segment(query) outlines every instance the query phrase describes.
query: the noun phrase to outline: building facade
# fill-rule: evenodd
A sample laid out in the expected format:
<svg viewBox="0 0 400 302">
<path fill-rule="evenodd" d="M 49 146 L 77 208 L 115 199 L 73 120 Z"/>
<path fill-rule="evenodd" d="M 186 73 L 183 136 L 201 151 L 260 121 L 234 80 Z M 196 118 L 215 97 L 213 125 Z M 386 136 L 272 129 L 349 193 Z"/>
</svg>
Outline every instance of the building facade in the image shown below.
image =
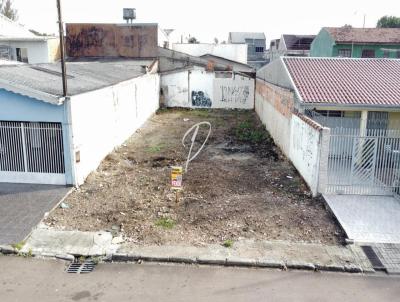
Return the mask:
<svg viewBox="0 0 400 302">
<path fill-rule="evenodd" d="M 16 66 L 3 66 L 0 71 L 0 182 L 19 183 L 33 183 L 67 185 L 81 185 L 88 175 L 96 169 L 105 156 L 127 139 L 159 108 L 159 77 L 157 73 L 143 71 L 141 66 L 150 62 L 124 61 L 114 61 L 68 63 L 68 96 L 63 98 L 59 64 L 45 64 L 34 66 L 25 64 Z"/>
<path fill-rule="evenodd" d="M 247 64 L 257 69 L 261 67 L 267 63 L 266 56 L 266 38 L 264 33 L 256 32 L 229 32 L 228 43 L 237 44 L 241 44 L 245 43 L 247 46 Z"/>
<path fill-rule="evenodd" d="M 400 28 L 354 28 L 350 27 L 330 28 L 322 28 L 312 43 L 310 51 L 310 56 L 317 57 L 341 57 L 364 58 L 400 58 Z"/>
<path fill-rule="evenodd" d="M 16 61 L 33 64 L 42 63 L 50 63 L 60 59 L 60 50 L 58 37 L 50 36 L 38 36 L 23 26 L 15 22 L 0 14 L 0 59 L 12 61 Z"/>
</svg>

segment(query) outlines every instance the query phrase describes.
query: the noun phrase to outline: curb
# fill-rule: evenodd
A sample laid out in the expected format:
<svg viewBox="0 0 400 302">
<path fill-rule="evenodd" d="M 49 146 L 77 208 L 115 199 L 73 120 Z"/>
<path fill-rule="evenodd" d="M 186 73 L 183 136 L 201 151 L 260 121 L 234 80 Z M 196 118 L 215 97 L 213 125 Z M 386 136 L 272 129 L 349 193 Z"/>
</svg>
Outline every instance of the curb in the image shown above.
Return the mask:
<svg viewBox="0 0 400 302">
<path fill-rule="evenodd" d="M 145 262 L 168 263 L 217 266 L 234 267 L 239 267 L 267 269 L 292 270 L 320 271 L 331 272 L 356 273 L 374 273 L 370 271 L 364 271 L 360 266 L 353 264 L 346 264 L 345 266 L 329 264 L 331 265 L 316 264 L 298 261 L 282 261 L 262 259 L 258 260 L 247 258 L 242 258 L 234 257 L 230 258 L 218 257 L 214 258 L 208 257 L 174 257 L 152 256 L 140 255 L 124 253 L 113 253 L 115 254 L 102 255 L 102 261 L 107 262 Z M 89 257 L 86 255 L 57 254 L 50 253 L 34 253 L 33 257 L 53 258 L 73 262 L 75 258 L 80 256 Z M 17 255 L 20 253 L 11 246 L 0 246 L 0 253 L 7 255 Z"/>
<path fill-rule="evenodd" d="M 265 268 L 285 270 L 289 269 L 294 270 L 321 271 L 353 273 L 363 273 L 362 267 L 352 264 L 343 266 L 337 265 L 326 265 L 309 263 L 305 262 L 289 261 L 260 260 L 241 258 L 208 258 L 198 257 L 194 258 L 186 257 L 159 257 L 116 253 L 107 258 L 106 261 L 113 262 L 136 262 L 140 261 L 147 262 L 170 263 L 185 264 L 211 265 L 212 266 L 240 267 Z"/>
<path fill-rule="evenodd" d="M 0 245 L 0 253 L 6 255 L 14 255 L 18 254 L 18 251 L 16 249 L 9 245 Z"/>
</svg>

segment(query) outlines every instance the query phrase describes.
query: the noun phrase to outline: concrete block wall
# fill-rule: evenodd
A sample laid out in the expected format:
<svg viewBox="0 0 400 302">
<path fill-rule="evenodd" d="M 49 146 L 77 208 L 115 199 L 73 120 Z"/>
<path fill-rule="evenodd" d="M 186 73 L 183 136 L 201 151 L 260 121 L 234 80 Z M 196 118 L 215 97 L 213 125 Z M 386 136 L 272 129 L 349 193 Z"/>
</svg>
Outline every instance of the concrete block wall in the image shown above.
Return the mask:
<svg viewBox="0 0 400 302">
<path fill-rule="evenodd" d="M 200 69 L 187 70 L 168 73 L 161 75 L 161 87 L 163 96 L 163 102 L 165 106 L 170 107 L 203 108 L 250 109 L 254 109 L 254 79 L 245 76 L 229 73 L 227 73 L 227 77 L 217 77 L 216 72 L 210 72 Z"/>
<path fill-rule="evenodd" d="M 291 119 L 294 103 L 294 94 L 288 90 L 266 82 L 257 79 L 256 84 L 255 109 L 262 122 L 273 138 L 275 142 L 281 149 L 286 156 L 289 157 L 290 145 Z"/>
<path fill-rule="evenodd" d="M 294 113 L 294 93 L 287 89 L 259 80 L 256 81 L 255 110 L 277 145 L 280 147 L 283 152 L 291 161 L 306 182 L 314 196 L 325 191 L 327 180 L 330 129 L 323 127 L 311 119 L 301 114 Z"/>
<path fill-rule="evenodd" d="M 83 183 L 87 176 L 98 167 L 102 160 L 116 147 L 120 145 L 132 135 L 159 107 L 159 74 L 147 74 L 112 86 L 71 97 L 71 109 L 73 140 L 73 151 L 72 153 L 75 158 L 75 185 L 79 185 Z M 76 160 L 76 153 L 79 153 L 80 160 Z"/>
</svg>

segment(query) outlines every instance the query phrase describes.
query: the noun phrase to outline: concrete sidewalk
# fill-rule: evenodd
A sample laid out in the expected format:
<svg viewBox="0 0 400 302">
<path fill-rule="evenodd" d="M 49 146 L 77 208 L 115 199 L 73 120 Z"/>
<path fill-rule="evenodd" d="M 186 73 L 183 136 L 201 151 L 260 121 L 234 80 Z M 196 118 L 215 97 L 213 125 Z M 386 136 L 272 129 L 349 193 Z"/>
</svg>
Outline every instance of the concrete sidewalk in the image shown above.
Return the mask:
<svg viewBox="0 0 400 302">
<path fill-rule="evenodd" d="M 354 195 L 328 195 L 324 194 L 323 196 L 331 210 L 341 225 L 349 239 L 357 243 L 400 243 L 400 201 L 391 196 L 376 196 Z"/>
<path fill-rule="evenodd" d="M 227 248 L 220 245 L 207 245 L 200 247 L 180 245 L 174 246 L 139 246 L 128 243 L 116 244 L 109 232 L 84 232 L 64 231 L 42 228 L 38 228 L 32 234 L 24 246 L 19 252 L 25 254 L 31 254 L 36 256 L 55 257 L 72 260 L 74 256 L 92 256 L 101 257 L 107 261 L 121 261 L 125 262 L 138 261 L 168 262 L 215 265 L 252 267 L 263 267 L 283 269 L 296 269 L 353 272 L 357 273 L 374 271 L 361 249 L 357 246 L 329 246 L 318 244 L 294 243 L 279 241 L 271 242 L 263 241 L 243 240 L 235 242 L 231 248 Z"/>
</svg>

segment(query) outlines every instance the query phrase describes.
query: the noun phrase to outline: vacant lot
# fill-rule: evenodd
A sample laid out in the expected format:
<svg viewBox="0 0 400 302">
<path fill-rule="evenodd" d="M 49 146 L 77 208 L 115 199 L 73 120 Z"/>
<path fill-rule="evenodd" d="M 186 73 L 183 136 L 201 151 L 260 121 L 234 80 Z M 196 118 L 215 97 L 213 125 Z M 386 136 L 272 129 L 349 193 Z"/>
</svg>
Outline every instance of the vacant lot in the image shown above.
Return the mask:
<svg viewBox="0 0 400 302">
<path fill-rule="evenodd" d="M 57 228 L 88 230 L 108 230 L 121 231 L 127 240 L 141 244 L 170 244 L 185 243 L 196 244 L 229 242 L 242 238 L 250 238 L 268 240 L 286 240 L 338 244 L 342 239 L 342 234 L 330 215 L 325 209 L 321 200 L 310 197 L 310 193 L 293 167 L 282 155 L 264 129 L 254 112 L 242 111 L 162 110 L 120 148 L 106 158 L 97 171 L 91 174 L 84 185 L 70 195 L 66 201 L 68 209 L 57 209 L 47 219 L 46 223 Z M 175 195 L 170 189 L 170 165 L 184 165 L 188 150 L 182 146 L 181 139 L 188 128 L 199 121 L 209 121 L 212 125 L 212 133 L 205 149 L 190 165 L 188 171 L 184 176 L 184 190 L 180 195 L 179 202 L 175 203 Z M 199 130 L 198 140 L 202 143 L 207 131 Z"/>
</svg>

